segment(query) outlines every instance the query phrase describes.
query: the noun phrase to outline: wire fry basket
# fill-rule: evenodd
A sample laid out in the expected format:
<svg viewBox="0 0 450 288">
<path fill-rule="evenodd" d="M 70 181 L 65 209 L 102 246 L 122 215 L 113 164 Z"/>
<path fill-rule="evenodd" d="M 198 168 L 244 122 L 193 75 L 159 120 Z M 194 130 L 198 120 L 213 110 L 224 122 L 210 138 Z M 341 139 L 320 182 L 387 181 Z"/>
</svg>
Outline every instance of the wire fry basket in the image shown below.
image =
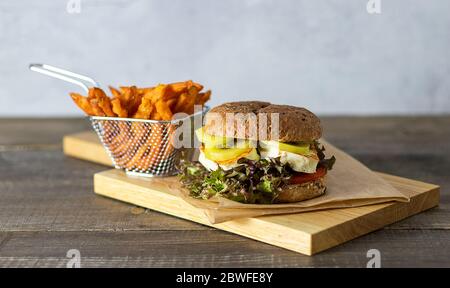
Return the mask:
<svg viewBox="0 0 450 288">
<path fill-rule="evenodd" d="M 131 175 L 151 177 L 156 176 L 169 176 L 177 174 L 176 167 L 180 158 L 180 153 L 183 148 L 175 148 L 174 145 L 175 130 L 181 126 L 185 120 L 200 115 L 206 111 L 207 107 L 203 110 L 191 115 L 186 118 L 169 121 L 146 120 L 129 118 L 90 116 L 92 127 L 93 127 L 116 168 L 125 170 L 127 174 Z"/>
<path fill-rule="evenodd" d="M 189 147 L 179 148 L 174 148 L 178 146 L 173 144 L 180 139 L 175 139 L 175 131 L 179 127 L 188 119 L 192 125 L 191 119 L 201 116 L 208 111 L 209 106 L 203 106 L 203 109 L 184 118 L 168 121 L 146 120 L 141 119 L 95 116 L 90 116 L 92 127 L 93 127 L 116 168 L 125 170 L 127 174 L 150 177 L 155 176 L 167 176 L 176 174 L 176 167 L 182 150 L 186 151 Z M 68 82 L 81 86 L 88 94 L 90 87 L 99 87 L 99 83 L 90 77 L 46 64 L 35 63 L 28 66 L 30 70 Z M 190 139 L 192 144 L 194 124 L 190 128 Z M 190 152 L 194 151 L 191 147 Z M 187 136 L 183 134 L 183 138 Z M 190 153 L 185 153 L 186 156 Z"/>
</svg>

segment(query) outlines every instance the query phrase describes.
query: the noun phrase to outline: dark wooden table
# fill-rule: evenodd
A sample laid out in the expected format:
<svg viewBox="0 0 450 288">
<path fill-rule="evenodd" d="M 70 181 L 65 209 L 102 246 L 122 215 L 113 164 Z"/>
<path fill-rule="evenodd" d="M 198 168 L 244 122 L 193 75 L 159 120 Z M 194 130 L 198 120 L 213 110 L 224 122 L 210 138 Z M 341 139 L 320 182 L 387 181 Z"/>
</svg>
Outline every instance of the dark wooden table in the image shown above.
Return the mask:
<svg viewBox="0 0 450 288">
<path fill-rule="evenodd" d="M 61 152 L 61 138 L 65 134 L 91 129 L 86 119 L 66 119 L 38 120 L 0 119 L 0 267 L 65 267 L 68 262 L 67 251 L 74 248 L 80 250 L 82 267 L 306 267 L 342 267 L 346 266 L 365 267 L 368 260 L 366 254 L 369 249 L 378 249 L 381 253 L 381 267 L 450 266 L 450 117 L 417 117 L 347 118 L 323 118 L 326 139 L 347 151 L 372 169 L 441 185 L 441 203 L 438 207 L 314 256 L 310 257 L 155 212 L 94 195 L 92 185 L 92 174 L 104 170 L 104 166 L 66 157 Z"/>
</svg>

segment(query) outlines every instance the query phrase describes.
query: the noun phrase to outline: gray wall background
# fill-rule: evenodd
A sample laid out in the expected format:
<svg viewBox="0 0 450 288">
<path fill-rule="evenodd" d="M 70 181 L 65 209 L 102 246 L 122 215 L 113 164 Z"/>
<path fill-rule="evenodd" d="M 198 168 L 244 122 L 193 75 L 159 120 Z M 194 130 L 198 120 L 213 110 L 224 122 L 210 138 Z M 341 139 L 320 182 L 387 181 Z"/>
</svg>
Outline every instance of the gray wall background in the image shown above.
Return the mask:
<svg viewBox="0 0 450 288">
<path fill-rule="evenodd" d="M 450 0 L 381 0 L 382 14 L 367 14 L 365 0 L 155 0 L 151 1 L 139 0 L 81 0 L 81 14 L 69 14 L 65 8 L 68 1 L 34 0 L 1 0 L 0 8 L 0 117 L 15 116 L 76 116 L 82 114 L 71 101 L 68 92 L 80 90 L 76 87 L 29 71 L 27 65 L 33 62 L 47 63 L 90 75 L 104 85 L 127 85 L 134 84 L 145 86 L 156 83 L 192 79 L 213 90 L 212 105 L 231 100 L 257 99 L 304 106 L 319 114 L 437 114 L 450 112 Z"/>
</svg>

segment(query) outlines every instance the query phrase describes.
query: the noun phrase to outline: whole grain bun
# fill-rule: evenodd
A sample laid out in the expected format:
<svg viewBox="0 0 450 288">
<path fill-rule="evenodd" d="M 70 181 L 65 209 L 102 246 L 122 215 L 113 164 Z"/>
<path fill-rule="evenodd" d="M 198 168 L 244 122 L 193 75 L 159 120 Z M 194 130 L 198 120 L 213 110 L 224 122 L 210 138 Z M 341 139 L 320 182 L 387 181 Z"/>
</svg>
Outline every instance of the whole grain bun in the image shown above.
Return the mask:
<svg viewBox="0 0 450 288">
<path fill-rule="evenodd" d="M 323 177 L 316 180 L 308 182 L 301 184 L 293 184 L 285 186 L 282 190 L 279 195 L 275 200 L 276 203 L 288 203 L 304 201 L 310 199 L 315 198 L 324 194 L 326 189 L 325 182 Z"/>
<path fill-rule="evenodd" d="M 213 107 L 208 113 L 218 113 L 222 114 L 229 113 L 258 113 L 259 110 L 270 105 L 272 105 L 268 102 L 256 101 L 239 101 L 237 102 L 230 102 L 224 103 L 218 106 Z"/>
<path fill-rule="evenodd" d="M 258 113 L 278 113 L 279 117 L 279 139 L 272 139 L 269 137 L 269 140 L 274 140 L 282 142 L 310 141 L 318 139 L 322 136 L 322 127 L 319 118 L 314 114 L 305 108 L 286 105 L 278 105 L 272 104 L 259 110 Z M 268 137 L 272 135 L 271 130 L 274 126 L 272 125 L 267 125 L 268 129 L 267 133 Z M 272 118 L 268 117 L 269 121 Z"/>
<path fill-rule="evenodd" d="M 315 114 L 304 108 L 286 105 L 277 105 L 266 102 L 254 101 L 244 101 L 242 102 L 231 102 L 222 104 L 211 109 L 205 116 L 205 124 L 204 128 L 206 133 L 211 135 L 258 140 L 272 140 L 286 142 L 313 141 L 320 138 L 322 134 L 322 129 L 319 118 Z M 226 121 L 226 115 L 229 113 L 235 114 L 240 113 L 242 117 L 240 121 Z M 278 113 L 278 128 L 272 121 L 272 113 Z M 275 128 L 280 132 L 278 133 L 271 133 Z M 262 117 L 267 120 L 265 122 L 261 121 Z"/>
</svg>

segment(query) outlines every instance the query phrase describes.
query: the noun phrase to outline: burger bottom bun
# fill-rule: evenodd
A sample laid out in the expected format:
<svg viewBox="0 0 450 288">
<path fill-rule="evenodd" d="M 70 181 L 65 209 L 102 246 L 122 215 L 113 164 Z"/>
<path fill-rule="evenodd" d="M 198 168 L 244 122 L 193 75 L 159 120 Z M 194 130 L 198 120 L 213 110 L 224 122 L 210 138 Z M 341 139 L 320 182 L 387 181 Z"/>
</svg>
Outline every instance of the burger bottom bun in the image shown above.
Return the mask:
<svg viewBox="0 0 450 288">
<path fill-rule="evenodd" d="M 310 199 L 315 198 L 324 194 L 326 189 L 324 177 L 319 178 L 319 179 L 312 181 L 300 184 L 294 184 L 285 186 L 279 194 L 277 198 L 275 199 L 275 203 L 288 203 L 304 201 Z"/>
</svg>

